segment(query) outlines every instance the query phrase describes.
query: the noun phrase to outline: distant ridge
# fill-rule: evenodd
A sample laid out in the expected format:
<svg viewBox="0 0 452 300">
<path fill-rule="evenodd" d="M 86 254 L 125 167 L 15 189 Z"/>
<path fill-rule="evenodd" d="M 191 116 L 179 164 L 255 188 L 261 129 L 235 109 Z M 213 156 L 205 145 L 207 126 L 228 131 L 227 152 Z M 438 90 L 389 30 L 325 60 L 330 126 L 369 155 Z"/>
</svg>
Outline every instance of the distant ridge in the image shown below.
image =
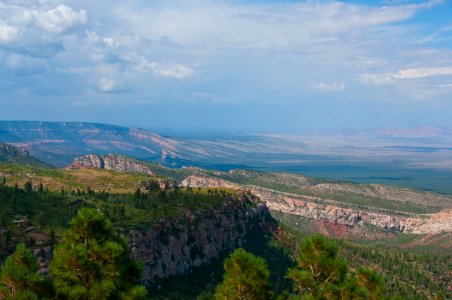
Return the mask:
<svg viewBox="0 0 452 300">
<path fill-rule="evenodd" d="M 0 142 L 0 162 L 4 162 L 21 164 L 39 167 L 47 167 L 47 165 L 39 160 L 29 155 L 28 151 L 5 143 Z"/>
<path fill-rule="evenodd" d="M 52 165 L 61 167 L 69 164 L 76 157 L 92 153 L 102 155 L 109 153 L 114 153 L 142 159 L 166 162 L 168 160 L 174 159 L 178 157 L 173 148 L 174 142 L 149 131 L 138 129 L 134 129 L 113 125 L 97 123 L 69 122 L 16 121 L 0 121 L 0 141 L 10 143 L 29 150 L 31 154 Z"/>
<path fill-rule="evenodd" d="M 7 142 L 28 149 L 30 153 L 49 164 L 60 167 L 64 167 L 72 162 L 74 158 L 90 154 L 103 155 L 114 153 L 142 160 L 152 161 L 172 166 L 180 166 L 209 161 L 216 162 L 237 157 L 245 157 L 251 154 L 267 155 L 294 154 L 300 153 L 305 149 L 302 142 L 271 135 L 245 133 L 236 135 L 231 139 L 214 135 L 204 138 L 173 138 L 165 137 L 147 130 L 99 123 L 69 122 L 17 121 L 0 121 L 0 141 Z"/>
</svg>

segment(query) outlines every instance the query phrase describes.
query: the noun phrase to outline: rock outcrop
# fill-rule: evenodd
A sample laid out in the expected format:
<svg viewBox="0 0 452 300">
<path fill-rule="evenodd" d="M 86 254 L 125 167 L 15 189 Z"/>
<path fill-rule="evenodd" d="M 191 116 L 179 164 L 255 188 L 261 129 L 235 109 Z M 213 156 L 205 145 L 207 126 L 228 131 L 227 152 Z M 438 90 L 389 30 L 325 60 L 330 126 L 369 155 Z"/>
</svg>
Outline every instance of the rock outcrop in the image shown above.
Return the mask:
<svg viewBox="0 0 452 300">
<path fill-rule="evenodd" d="M 198 214 L 188 213 L 182 220 L 174 221 L 166 221 L 156 225 L 147 230 L 132 230 L 129 235 L 129 244 L 133 258 L 143 263 L 143 283 L 150 283 L 156 278 L 165 278 L 172 275 L 188 273 L 191 268 L 206 264 L 226 251 L 230 251 L 243 245 L 248 232 L 256 226 L 262 225 L 267 211 L 265 205 L 252 205 L 248 202 L 230 201 L 222 207 Z"/>
<path fill-rule="evenodd" d="M 237 189 L 241 189 L 241 186 L 232 182 L 218 178 L 214 177 L 212 177 L 202 174 L 198 174 L 196 175 L 191 175 L 182 181 L 181 186 L 185 187 L 206 188 L 224 188 Z"/>
<path fill-rule="evenodd" d="M 418 214 L 394 211 L 369 207 L 362 207 L 350 204 L 345 204 L 338 201 L 324 198 L 282 192 L 260 187 L 247 185 L 240 185 L 221 179 L 214 178 L 204 175 L 191 175 L 186 180 L 193 187 L 202 187 L 229 188 L 233 186 L 250 192 L 265 202 L 269 210 L 279 211 L 283 213 L 305 217 L 311 219 L 328 221 L 337 224 L 343 224 L 349 226 L 356 226 L 367 224 L 395 231 L 409 233 L 422 234 L 427 233 L 452 232 L 452 210 L 447 209 L 438 213 L 428 214 Z"/>
<path fill-rule="evenodd" d="M 89 154 L 84 156 L 76 158 L 75 158 L 73 162 L 68 168 L 90 168 L 103 169 L 104 167 L 104 162 L 102 157 L 98 155 L 93 154 Z"/>
<path fill-rule="evenodd" d="M 109 154 L 103 157 L 98 155 L 93 154 L 89 154 L 84 156 L 76 158 L 72 164 L 67 167 L 70 168 L 92 168 L 110 170 L 121 172 L 129 172 L 150 174 L 152 175 L 153 173 L 150 168 L 136 160 L 124 156 L 112 154 Z"/>
</svg>

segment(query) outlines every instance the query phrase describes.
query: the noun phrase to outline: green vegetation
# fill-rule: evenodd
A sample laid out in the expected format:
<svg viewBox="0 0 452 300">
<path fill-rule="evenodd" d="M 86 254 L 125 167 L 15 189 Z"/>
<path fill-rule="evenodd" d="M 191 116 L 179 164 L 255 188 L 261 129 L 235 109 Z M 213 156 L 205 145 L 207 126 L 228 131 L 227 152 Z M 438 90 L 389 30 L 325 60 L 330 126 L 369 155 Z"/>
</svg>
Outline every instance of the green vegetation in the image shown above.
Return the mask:
<svg viewBox="0 0 452 300">
<path fill-rule="evenodd" d="M 226 190 L 195 189 L 149 190 L 135 187 L 135 193 L 111 193 L 104 191 L 96 191 L 90 187 L 86 190 L 65 190 L 53 191 L 41 184 L 36 185 L 27 180 L 23 188 L 16 184 L 12 187 L 3 184 L 3 180 L 0 181 L 0 259 L 11 253 L 18 242 L 23 242 L 30 246 L 42 247 L 51 244 L 52 236 L 61 236 L 64 229 L 68 226 L 71 219 L 80 207 L 89 207 L 98 209 L 114 223 L 116 227 L 124 229 L 139 228 L 147 228 L 153 224 L 171 219 L 177 220 L 188 212 L 201 213 L 206 210 L 210 210 L 229 202 L 233 202 L 242 197 Z"/>
<path fill-rule="evenodd" d="M 29 299 L 51 297 L 55 293 L 65 298 L 103 294 L 123 298 L 143 297 L 143 289 L 135 285 L 138 266 L 126 258 L 126 244 L 115 232 L 123 233 L 132 228 L 144 229 L 158 223 L 170 221 L 180 225 L 186 213 L 201 214 L 243 197 L 232 190 L 178 188 L 172 179 L 133 173 L 124 173 L 91 169 L 58 170 L 0 163 L 0 261 L 15 251 L 4 263 L 0 272 L 0 298 L 18 298 Z M 319 230 L 318 221 L 271 212 L 278 222 L 268 221 L 270 229 L 265 235 L 260 228 L 250 232 L 242 249 L 225 261 L 226 274 L 223 270 L 223 256 L 187 275 L 158 280 L 150 287 L 152 299 L 193 299 L 198 298 L 211 299 L 217 290 L 217 299 L 235 299 L 232 295 L 240 292 L 237 286 L 246 287 L 246 293 L 252 293 L 256 286 L 265 287 L 270 281 L 273 287 L 265 295 L 273 293 L 282 299 L 343 297 L 347 298 L 381 299 L 382 285 L 386 286 L 385 298 L 398 297 L 402 299 L 431 299 L 444 293 L 445 299 L 452 298 L 452 254 L 440 249 L 451 249 L 451 235 L 442 234 L 431 238 L 434 244 L 423 243 L 424 235 L 406 235 L 370 226 L 349 228 L 343 237 L 334 225 L 320 228 L 325 235 L 347 240 L 333 242 L 318 236 L 304 239 Z M 20 241 L 32 249 L 35 254 L 60 241 L 51 271 L 55 279 L 53 286 L 36 274 L 37 262 L 24 245 L 16 246 Z M 376 207 L 396 209 L 397 202 L 392 203 L 353 195 L 346 199 L 347 195 L 338 193 L 337 200 L 363 206 L 370 201 Z M 96 247 L 85 247 L 80 238 L 82 230 L 76 228 L 87 228 Z M 64 266 L 82 264 L 78 269 L 84 271 L 84 276 L 75 278 Z M 430 207 L 407 205 L 405 211 L 429 211 Z M 312 273 L 310 265 L 320 259 L 323 269 Z M 160 190 L 157 183 L 164 179 L 170 184 L 168 189 Z M 246 281 L 241 277 L 227 274 L 244 274 L 258 282 Z M 172 172 L 161 166 L 162 175 L 173 176 Z M 183 170 L 181 174 L 190 174 L 191 170 Z M 378 240 L 370 240 L 370 236 L 377 236 Z"/>
<path fill-rule="evenodd" d="M 72 220 L 70 229 L 66 232 L 62 241 L 55 249 L 50 273 L 52 282 L 45 281 L 38 273 L 38 265 L 37 260 L 24 244 L 19 244 L 15 252 L 6 259 L 0 271 L 0 295 L 2 299 L 41 299 L 46 298 L 69 299 L 146 299 L 147 292 L 144 286 L 135 285 L 140 278 L 140 266 L 129 258 L 128 250 L 126 242 L 117 236 L 111 223 L 98 211 L 83 207 Z"/>
<path fill-rule="evenodd" d="M 269 272 L 265 260 L 247 252 L 242 247 L 233 252 L 229 258 L 225 260 L 224 265 L 225 272 L 223 282 L 216 287 L 215 300 L 238 300 L 242 299 L 257 300 L 273 299 L 273 292 L 272 287 L 269 281 Z"/>
<path fill-rule="evenodd" d="M 51 292 L 51 285 L 43 279 L 43 277 L 38 274 L 38 263 L 36 257 L 34 257 L 30 250 L 28 250 L 24 244 L 18 244 L 15 252 L 5 260 L 0 270 L 0 299 L 38 299 L 38 294 L 41 298 L 44 297 L 50 296 Z"/>
<path fill-rule="evenodd" d="M 382 299 L 384 294 L 385 287 L 382 278 L 373 271 L 366 268 L 358 268 L 356 275 L 348 274 L 348 265 L 346 260 L 338 255 L 339 248 L 335 242 L 327 239 L 319 233 L 315 235 L 304 239 L 300 245 L 298 259 L 297 258 L 298 266 L 290 269 L 288 275 L 294 282 L 293 289 L 296 295 L 304 299 Z"/>
<path fill-rule="evenodd" d="M 59 169 L 41 168 L 15 164 L 0 163 L 0 177 L 5 177 L 7 186 L 13 186 L 16 182 L 19 186 L 23 186 L 26 182 L 31 180 L 35 184 L 41 183 L 47 188 L 52 191 L 60 191 L 62 188 L 69 191 L 78 189 L 87 191 L 89 188 L 98 191 L 105 191 L 111 193 L 131 193 L 138 186 L 144 187 L 147 182 L 151 180 L 158 180 L 155 176 L 137 173 L 124 173 L 98 169 L 87 169 L 83 168 L 77 169 Z"/>
<path fill-rule="evenodd" d="M 81 208 L 71 222 L 71 227 L 65 234 L 61 243 L 54 249 L 54 258 L 50 269 L 57 295 L 70 299 L 145 299 L 147 290 L 142 286 L 134 285 L 140 278 L 140 266 L 129 258 L 127 243 L 116 234 L 111 223 L 100 213 L 95 210 L 87 208 Z"/>
<path fill-rule="evenodd" d="M 448 251 L 443 251 L 449 247 L 439 248 L 434 245 L 421 247 L 407 247 L 420 238 L 402 234 L 398 234 L 396 238 L 392 237 L 386 244 L 380 241 L 363 241 L 362 235 L 352 240 L 339 240 L 339 254 L 347 260 L 351 270 L 356 273 L 363 265 L 383 275 L 386 286 L 386 297 L 398 296 L 402 299 L 430 299 L 440 292 L 450 298 L 452 294 L 448 287 L 452 285 L 452 254 Z M 297 257 L 300 242 L 308 235 L 313 234 L 316 230 L 311 220 L 298 217 L 297 223 L 289 218 L 278 218 L 280 222 L 279 230 L 273 234 L 280 247 L 288 249 L 293 257 Z M 393 242 L 398 239 L 399 243 Z"/>
</svg>

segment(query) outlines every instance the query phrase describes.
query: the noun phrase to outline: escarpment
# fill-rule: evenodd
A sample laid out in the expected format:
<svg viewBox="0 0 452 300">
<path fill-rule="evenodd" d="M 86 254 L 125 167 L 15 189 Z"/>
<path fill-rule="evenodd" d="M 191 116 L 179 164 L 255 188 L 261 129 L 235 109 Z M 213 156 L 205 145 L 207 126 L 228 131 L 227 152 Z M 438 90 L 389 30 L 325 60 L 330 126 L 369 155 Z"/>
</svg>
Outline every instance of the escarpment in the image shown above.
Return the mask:
<svg viewBox="0 0 452 300">
<path fill-rule="evenodd" d="M 448 208 L 437 213 L 426 214 L 405 212 L 379 208 L 368 206 L 361 206 L 320 197 L 282 192 L 262 187 L 247 185 L 239 185 L 225 180 L 214 178 L 209 178 L 205 175 L 190 175 L 182 184 L 190 183 L 190 187 L 198 187 L 208 188 L 209 184 L 216 188 L 234 186 L 250 192 L 265 202 L 269 210 L 277 211 L 288 214 L 300 216 L 310 219 L 327 221 L 337 224 L 341 224 L 349 226 L 360 226 L 366 224 L 394 231 L 417 234 L 448 232 L 452 232 L 452 211 Z M 415 197 L 421 197 L 424 195 L 418 192 Z"/>
<path fill-rule="evenodd" d="M 219 208 L 211 209 L 202 213 L 187 213 L 182 219 L 163 221 L 146 230 L 132 230 L 129 234 L 129 244 L 133 258 L 143 263 L 143 283 L 149 283 L 156 278 L 164 278 L 174 275 L 186 274 L 192 268 L 207 264 L 222 253 L 242 246 L 248 233 L 256 226 L 262 226 L 266 215 L 268 211 L 264 204 L 256 204 L 247 200 L 245 201 L 229 201 Z"/>
</svg>

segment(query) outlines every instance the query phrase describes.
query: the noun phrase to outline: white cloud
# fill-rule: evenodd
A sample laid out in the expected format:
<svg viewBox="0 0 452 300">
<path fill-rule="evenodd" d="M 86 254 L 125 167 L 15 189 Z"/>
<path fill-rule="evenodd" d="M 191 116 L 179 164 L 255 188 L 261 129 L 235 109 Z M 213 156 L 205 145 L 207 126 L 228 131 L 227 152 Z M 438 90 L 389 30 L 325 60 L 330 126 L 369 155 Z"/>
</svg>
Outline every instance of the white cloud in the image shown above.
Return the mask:
<svg viewBox="0 0 452 300">
<path fill-rule="evenodd" d="M 436 76 L 452 75 L 452 67 L 437 67 L 433 68 L 427 68 L 409 69 L 401 70 L 392 76 L 397 79 L 415 79 L 431 77 Z"/>
<path fill-rule="evenodd" d="M 4 49 L 8 51 L 42 57 L 47 56 L 51 56 L 63 50 L 62 42 L 66 35 L 71 33 L 86 25 L 88 21 L 87 12 L 84 10 L 76 10 L 66 5 L 58 5 L 50 3 L 35 3 L 37 2 L 17 4 L 5 3 L 0 2 L 0 49 Z"/>
<path fill-rule="evenodd" d="M 411 80 L 442 76 L 452 75 L 452 67 L 433 67 L 431 68 L 417 68 L 403 69 L 393 73 L 362 74 L 360 77 L 360 80 L 365 83 L 370 83 L 376 85 L 384 85 L 393 84 L 400 80 Z"/>
<path fill-rule="evenodd" d="M 409 86 L 409 81 L 444 76 L 445 70 L 440 71 L 436 68 L 409 69 L 405 66 L 418 67 L 417 60 L 431 66 L 452 65 L 451 53 L 441 56 L 427 52 L 427 48 L 413 47 L 413 40 L 418 40 L 415 21 L 405 26 L 403 21 L 412 19 L 416 13 L 435 5 L 436 1 L 425 1 L 418 4 L 400 4 L 388 6 L 361 5 L 337 1 L 231 1 L 227 0 L 123 1 L 119 3 L 105 0 L 94 1 L 82 0 L 17 0 L 4 2 L 0 2 L 0 59 L 5 62 L 11 53 L 38 58 L 35 62 L 12 57 L 2 68 L 19 76 L 47 72 L 44 77 L 49 83 L 56 79 L 65 88 L 74 86 L 73 94 L 97 92 L 93 98 L 112 96 L 103 94 L 134 92 L 145 97 L 165 98 L 157 95 L 179 94 L 181 99 L 197 90 L 207 91 L 211 96 L 202 101 L 219 102 L 271 101 L 265 98 L 293 101 L 301 88 L 299 82 L 317 83 L 308 88 L 325 92 L 344 92 L 353 96 L 356 78 L 370 85 L 391 85 L 395 90 L 399 81 Z M 449 81 L 421 86 L 427 91 Z M 28 63 L 33 63 L 34 68 L 19 68 Z M 158 80 L 154 78 L 169 78 L 174 80 Z M 182 81 L 195 77 L 193 81 Z M 34 85 L 39 89 L 40 82 Z M 378 90 L 390 90 L 386 87 Z"/>
<path fill-rule="evenodd" d="M 161 64 L 154 62 L 148 65 L 149 68 L 152 72 L 154 76 L 159 77 L 164 77 L 180 79 L 185 79 L 194 76 L 195 72 L 190 68 L 186 66 L 179 64 L 169 63 L 171 64 Z"/>
<path fill-rule="evenodd" d="M 135 2 L 128 2 L 120 6 L 116 11 L 117 17 L 123 19 L 134 32 L 143 36 L 166 37 L 185 45 L 202 45 L 206 47 L 254 47 L 258 48 L 299 46 L 298 43 L 321 42 L 329 39 L 336 40 L 342 34 L 350 35 L 354 33 L 361 34 L 364 30 L 407 20 L 413 17 L 415 13 L 434 5 L 434 0 L 420 4 L 408 4 L 382 7 L 351 4 L 337 1 L 310 1 L 287 4 L 232 4 L 227 1 L 188 1 L 176 6 L 173 1 L 148 3 L 148 5 L 139 5 Z"/>
<path fill-rule="evenodd" d="M 56 8 L 45 11 L 31 11 L 35 16 L 36 20 L 36 24 L 48 32 L 56 34 L 60 34 L 84 24 L 86 24 L 88 19 L 87 16 L 87 12 L 84 10 L 75 11 L 72 8 L 65 5 L 58 5 Z"/>
<path fill-rule="evenodd" d="M 0 43 L 8 43 L 14 39 L 18 32 L 18 29 L 14 27 L 10 26 L 6 24 L 0 24 Z"/>
<path fill-rule="evenodd" d="M 117 87 L 116 83 L 113 79 L 104 77 L 103 77 L 99 80 L 98 84 L 99 90 L 103 92 L 112 92 Z"/>
<path fill-rule="evenodd" d="M 312 86 L 312 88 L 317 90 L 329 92 L 339 92 L 344 90 L 345 88 L 345 84 L 343 83 L 337 83 L 335 82 L 330 84 L 324 83 L 320 83 Z"/>
</svg>

